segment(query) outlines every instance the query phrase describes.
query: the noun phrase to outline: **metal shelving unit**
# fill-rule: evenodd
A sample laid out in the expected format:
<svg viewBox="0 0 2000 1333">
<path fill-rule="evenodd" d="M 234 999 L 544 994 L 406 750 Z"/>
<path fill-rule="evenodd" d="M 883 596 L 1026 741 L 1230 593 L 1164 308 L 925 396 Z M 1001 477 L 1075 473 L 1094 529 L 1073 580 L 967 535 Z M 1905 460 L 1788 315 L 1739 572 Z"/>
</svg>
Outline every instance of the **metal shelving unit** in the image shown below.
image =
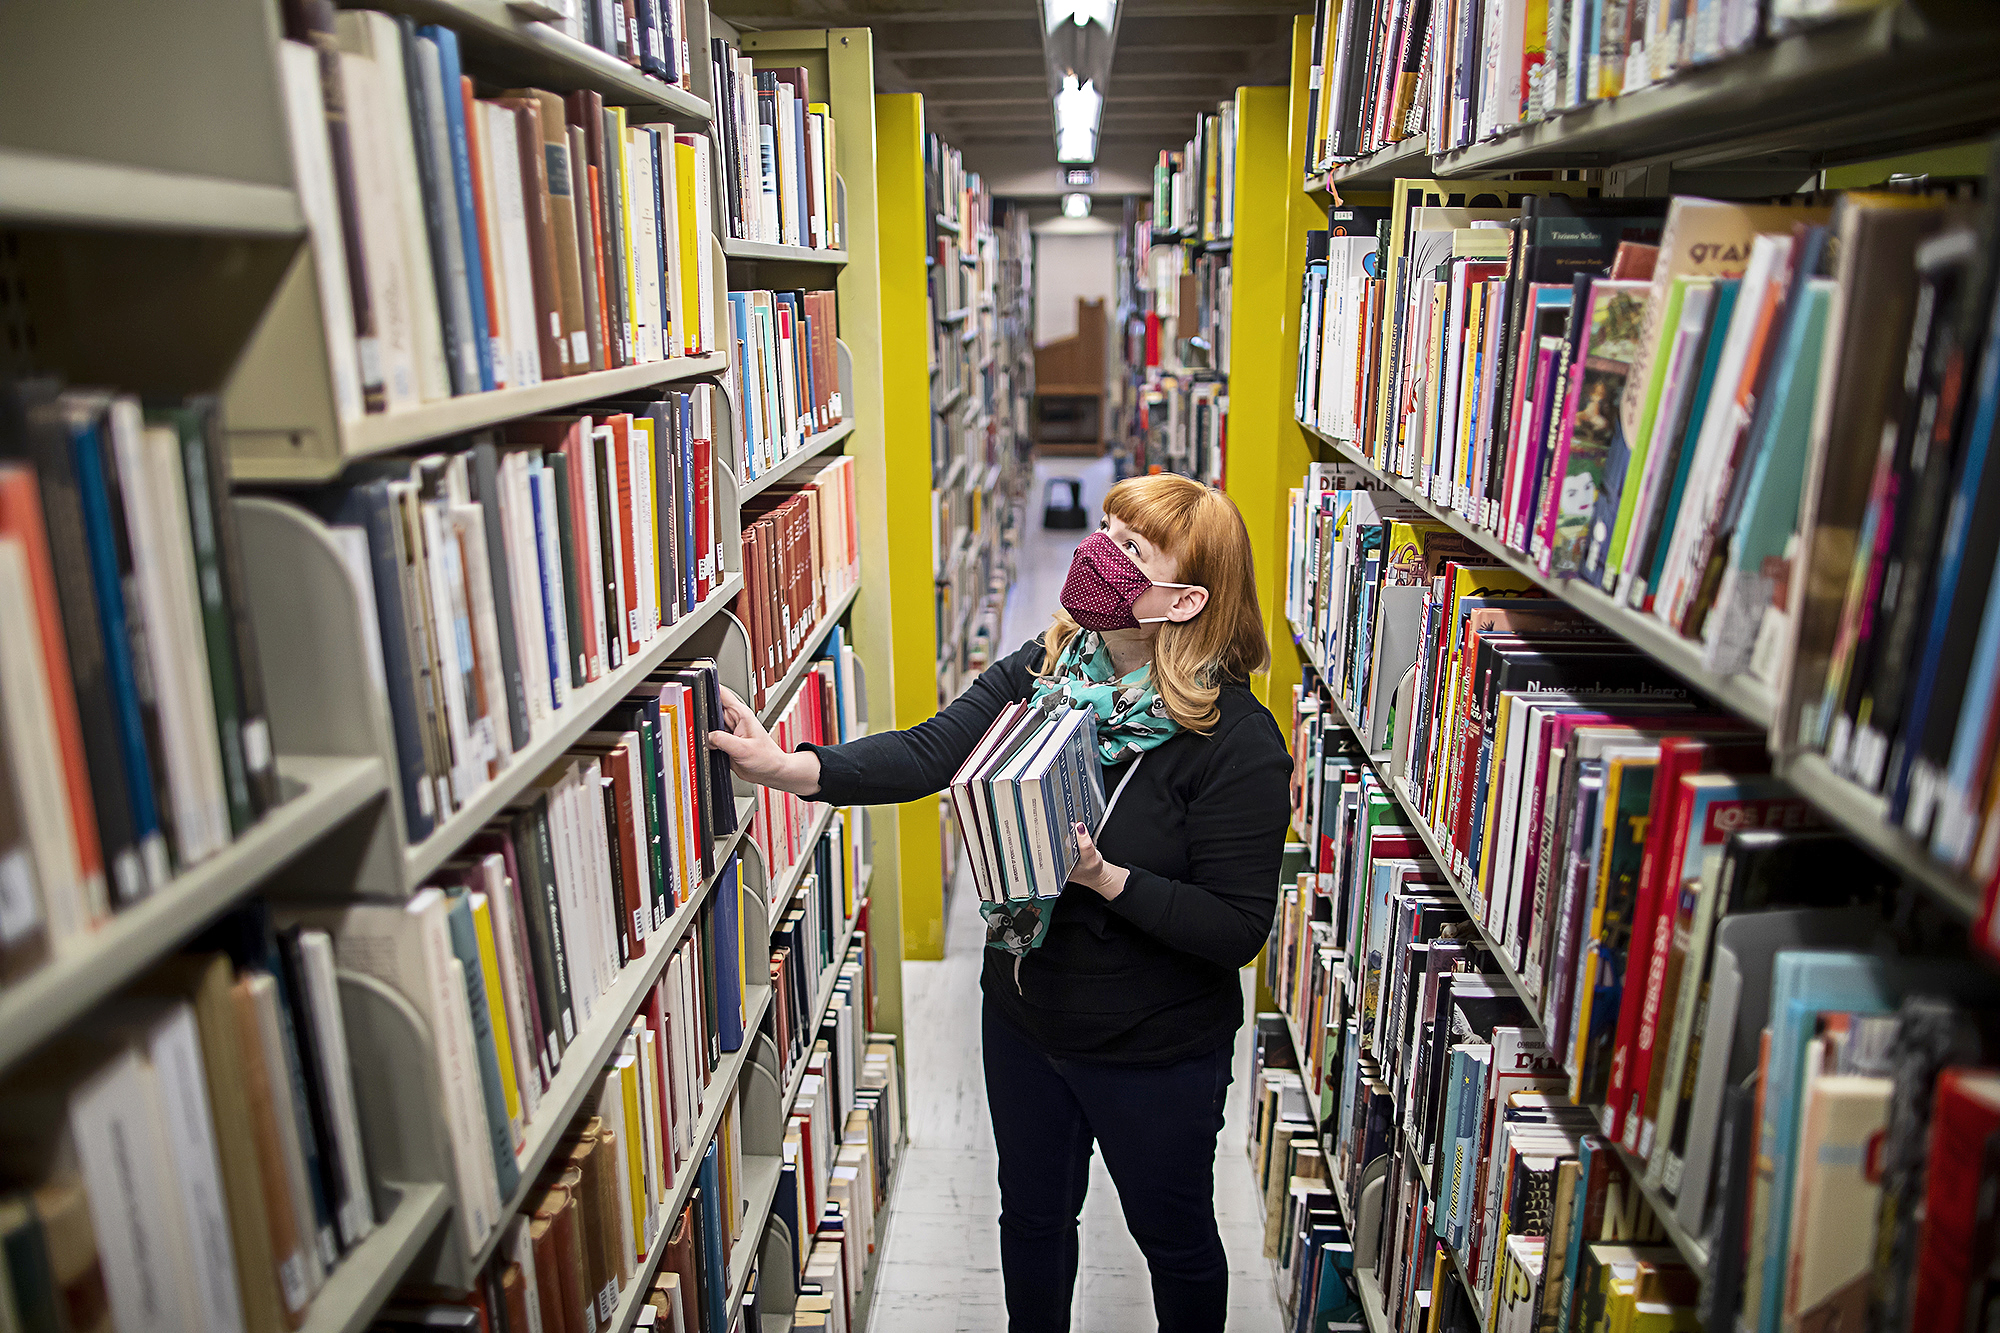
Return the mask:
<svg viewBox="0 0 2000 1333">
<path fill-rule="evenodd" d="M 384 771 L 380 759 L 279 755 L 279 773 L 289 798 L 212 857 L 190 868 L 137 904 L 116 913 L 74 947 L 0 990 L 0 1070 L 9 1067 L 178 948 L 208 922 L 260 888 L 266 879 L 384 794 Z"/>
<path fill-rule="evenodd" d="M 664 630 L 618 668 L 572 693 L 568 704 L 557 712 L 551 725 L 511 758 L 506 768 L 448 818 L 441 820 L 425 840 L 406 849 L 403 860 L 406 883 L 413 889 L 429 876 L 587 731 L 591 730 L 606 708 L 626 697 L 643 678 L 689 642 L 701 628 L 727 607 L 742 586 L 742 574 L 733 572 L 690 614 Z"/>
</svg>

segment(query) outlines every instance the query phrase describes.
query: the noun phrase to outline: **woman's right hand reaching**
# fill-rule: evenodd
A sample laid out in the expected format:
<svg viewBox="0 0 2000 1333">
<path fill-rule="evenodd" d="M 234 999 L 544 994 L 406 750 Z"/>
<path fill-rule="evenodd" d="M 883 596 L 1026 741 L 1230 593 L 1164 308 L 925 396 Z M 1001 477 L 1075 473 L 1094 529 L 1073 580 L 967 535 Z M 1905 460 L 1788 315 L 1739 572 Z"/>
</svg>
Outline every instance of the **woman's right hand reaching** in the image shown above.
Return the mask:
<svg viewBox="0 0 2000 1333">
<path fill-rule="evenodd" d="M 789 753 L 782 749 L 765 728 L 754 711 L 725 685 L 721 689 L 723 719 L 729 730 L 713 730 L 708 733 L 708 743 L 728 756 L 735 775 L 748 781 L 809 798 L 820 790 L 820 763 L 818 755 L 810 750 Z"/>
</svg>

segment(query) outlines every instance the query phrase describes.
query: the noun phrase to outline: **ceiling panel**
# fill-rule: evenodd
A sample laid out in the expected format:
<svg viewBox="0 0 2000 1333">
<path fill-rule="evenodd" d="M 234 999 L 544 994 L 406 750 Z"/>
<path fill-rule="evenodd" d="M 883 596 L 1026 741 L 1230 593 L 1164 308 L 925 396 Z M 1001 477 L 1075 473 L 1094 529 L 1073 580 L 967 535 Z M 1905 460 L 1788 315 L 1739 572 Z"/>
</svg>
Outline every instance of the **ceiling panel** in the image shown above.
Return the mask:
<svg viewBox="0 0 2000 1333">
<path fill-rule="evenodd" d="M 1052 123 L 1036 0 L 712 0 L 715 12 L 741 28 L 867 26 L 873 29 L 878 90 L 921 93 L 931 125 L 966 152 L 969 165 L 1007 179 L 1055 178 Z M 1123 4 L 1100 132 L 1100 166 L 1121 165 L 1098 173 L 1130 185 L 1131 171 L 1164 149 L 1179 147 L 1191 135 L 1196 117 L 1245 84 L 1283 83 L 1287 76 L 1292 15 L 1310 11 L 1310 0 L 1129 0 Z M 1027 171 L 1039 145 L 1047 170 Z"/>
</svg>

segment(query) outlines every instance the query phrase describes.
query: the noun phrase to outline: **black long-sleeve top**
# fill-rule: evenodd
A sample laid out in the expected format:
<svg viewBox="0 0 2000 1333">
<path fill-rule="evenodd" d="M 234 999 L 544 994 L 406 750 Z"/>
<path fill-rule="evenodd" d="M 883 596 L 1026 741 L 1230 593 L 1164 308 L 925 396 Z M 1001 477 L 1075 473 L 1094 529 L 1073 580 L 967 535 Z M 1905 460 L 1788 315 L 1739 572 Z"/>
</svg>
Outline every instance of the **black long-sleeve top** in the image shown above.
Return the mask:
<svg viewBox="0 0 2000 1333">
<path fill-rule="evenodd" d="M 1231 1038 L 1243 1019 L 1237 969 L 1251 961 L 1265 942 L 1275 908 L 1288 810 L 1289 759 L 1277 722 L 1243 682 L 1230 682 L 1219 691 L 1220 720 L 1207 736 L 1183 730 L 1147 753 L 1096 840 L 1106 862 L 1129 869 L 1125 889 L 1109 903 L 1089 888 L 1070 883 L 1058 899 L 1045 942 L 1022 960 L 988 949 L 981 984 L 990 1006 L 1044 1051 L 1112 1063 L 1163 1064 L 1205 1053 Z M 1005 705 L 1030 698 L 1042 650 L 1038 639 L 990 667 L 950 707 L 912 729 L 874 735 L 835 747 L 812 746 L 821 761 L 821 800 L 840 805 L 903 803 L 943 790 Z M 1106 795 L 1113 793 L 1129 765 L 1106 769 Z"/>
</svg>

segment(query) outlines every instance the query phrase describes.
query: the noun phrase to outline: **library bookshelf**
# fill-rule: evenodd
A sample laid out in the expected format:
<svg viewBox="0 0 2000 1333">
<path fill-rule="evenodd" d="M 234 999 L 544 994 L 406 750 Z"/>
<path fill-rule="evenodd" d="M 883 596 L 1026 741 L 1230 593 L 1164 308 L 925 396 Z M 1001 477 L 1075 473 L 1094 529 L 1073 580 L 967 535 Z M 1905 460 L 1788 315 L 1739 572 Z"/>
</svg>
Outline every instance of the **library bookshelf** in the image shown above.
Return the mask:
<svg viewBox="0 0 2000 1333">
<path fill-rule="evenodd" d="M 1290 90 L 1267 90 L 1288 100 L 1289 154 L 1265 187 L 1239 174 L 1254 149 L 1256 117 L 1239 93 L 1238 219 L 1232 264 L 1239 320 L 1259 256 L 1278 299 L 1262 349 L 1291 366 L 1308 310 L 1304 232 L 1327 230 L 1329 208 L 1379 209 L 1398 180 L 1436 181 L 1436 205 L 1504 203 L 1505 180 L 1571 182 L 1603 197 L 1685 195 L 1749 200 L 1838 188 L 1888 189 L 1892 172 L 1932 170 L 1942 175 L 1983 175 L 2000 64 L 1993 16 L 1889 2 L 1825 22 L 1801 21 L 1622 93 L 1455 141 L 1415 116 L 1400 138 L 1351 157 L 1315 161 L 1308 114 L 1320 98 L 1313 20 L 1298 20 Z M 1369 723 L 1341 692 L 1342 663 L 1321 661 L 1319 644 L 1286 614 L 1288 526 L 1282 510 L 1309 463 L 1340 468 L 1340 486 L 1369 489 L 1519 582 L 1669 674 L 1715 715 L 1731 717 L 1768 751 L 1768 770 L 1829 829 L 1875 860 L 1902 913 L 1930 921 L 1916 957 L 1942 965 L 1967 953 L 1963 929 L 1983 930 L 1989 886 L 1935 858 L 1928 843 L 1906 831 L 1900 810 L 1800 741 L 1801 688 L 1790 670 L 1716 671 L 1704 643 L 1580 578 L 1553 577 L 1417 474 L 1385 466 L 1381 450 L 1300 417 L 1290 376 L 1277 376 L 1269 429 L 1239 428 L 1260 403 L 1241 372 L 1231 387 L 1232 431 L 1228 488 L 1247 517 L 1259 564 L 1275 659 L 1267 698 L 1276 712 L 1303 676 L 1324 726 L 1358 742 L 1358 762 L 1437 869 L 1436 888 L 1459 903 L 1495 972 L 1532 1003 L 1542 989 L 1485 919 L 1481 892 L 1458 867 L 1465 860 L 1427 817 L 1399 753 L 1368 751 Z M 1439 1167 L 1420 1159 L 1410 1127 L 1398 1123 L 1388 1151 L 1351 1197 L 1352 1179 L 1335 1171 L 1327 1184 L 1352 1236 L 1373 1239 L 1397 1204 L 1384 1197 L 1395 1177 L 1379 1164 L 1400 1157 L 1397 1175 L 1428 1201 Z M 1705 1288 L 1718 1278 L 1712 1236 L 1691 1228 L 1648 1160 L 1611 1141 L 1658 1243 Z M 1360 1257 L 1354 1279 L 1363 1323 L 1375 1333 L 1409 1326 L 1372 1254 Z M 1813 580 L 1839 576 L 1806 533 L 1791 567 L 1793 606 L 1821 616 Z M 1463 1257 L 1446 1249 L 1439 1270 L 1483 1330 L 1499 1308 L 1494 1289 L 1467 1280 Z M 1279 999 L 1294 1051 L 1333 1049 L 1325 1009 L 1296 1014 Z M 1343 1127 L 1306 1074 L 1315 1140 L 1329 1163 L 1347 1149 Z M 1285 212 L 1283 238 L 1260 250 L 1248 233 L 1253 219 Z M 1810 479 L 1794 523 L 1809 528 L 1830 510 Z M 1314 980 L 1314 1005 L 1352 1006 L 1317 992 L 1346 986 L 1349 973 L 1337 954 L 1330 981 Z M 1234 349 L 1240 367 L 1253 363 L 1252 331 Z M 1496 197 L 1474 199 L 1453 188 L 1461 179 Z M 1243 203 L 1263 188 L 1270 203 L 1260 210 Z"/>
<path fill-rule="evenodd" d="M 717 151 L 709 197 L 708 318 L 727 331 L 731 290 L 836 292 L 842 336 L 826 369 L 838 382 L 840 416 L 752 476 L 731 448 L 740 367 L 729 347 L 441 397 L 389 412 L 343 414 L 305 178 L 288 141 L 280 15 L 264 0 L 173 7 L 115 0 L 95 7 L 105 40 L 86 62 L 61 18 L 10 7 L 0 18 L 8 75 L 0 92 L 0 302 L 6 377 L 37 375 L 164 398 L 211 394 L 220 404 L 242 566 L 244 633 L 260 658 L 278 800 L 219 849 L 184 866 L 40 965 L 0 984 L 0 1073 L 40 1065 L 97 1039 L 96 1016 L 240 909 L 311 920 L 353 906 L 408 903 L 461 864 L 494 820 L 517 808 L 651 676 L 670 663 L 712 659 L 722 685 L 751 696 L 742 525 L 832 459 L 854 460 L 861 577 L 805 630 L 761 713 L 775 722 L 836 643 L 851 648 L 875 697 L 857 713 L 893 720 L 887 525 L 890 503 L 872 58 L 866 29 L 739 34 L 698 0 L 685 6 L 686 77 L 673 84 L 575 35 L 567 7 L 484 0 L 384 0 L 383 11 L 455 34 L 468 97 L 526 86 L 599 97 L 632 124 L 706 139 Z M 689 388 L 713 393 L 715 550 L 712 586 L 615 666 L 578 685 L 468 794 L 413 838 L 371 601 L 365 606 L 342 533 L 311 506 L 319 488 L 450 452 L 519 421 Z M 800 1281 L 771 1217 L 787 1167 L 785 1139 L 821 1026 L 851 992 L 842 977 L 863 966 L 876 1007 L 858 1021 L 860 1042 L 901 1030 L 897 819 L 812 806 L 795 864 L 774 873 L 761 849 L 755 790 L 733 781 L 731 830 L 704 849 L 714 870 L 687 889 L 592 1002 L 512 1143 L 520 1184 L 500 1200 L 502 1220 L 531 1205 L 678 954 L 730 910 L 740 934 L 742 1041 L 709 1068 L 672 1182 L 645 1209 L 658 1220 L 598 1327 L 621 1333 L 638 1322 L 707 1149 L 731 1142 L 740 1162 L 721 1276 L 739 1303 L 755 1276 L 767 1311 L 789 1311 Z M 339 1254 L 300 1317 L 308 1333 L 361 1333 L 401 1291 L 471 1292 L 509 1260 L 502 1225 L 475 1236 L 427 1005 L 341 960 L 335 988 L 375 1228 Z M 722 38 L 757 67 L 803 67 L 840 131 L 827 206 L 845 240 L 816 248 L 732 236 L 710 38 Z M 824 841 L 840 874 L 865 873 L 831 928 L 832 956 L 810 980 L 805 1050 L 788 1072 L 774 1043 L 773 937 L 789 908 L 820 888 L 813 856 Z M 146 115 L 110 115 L 89 84 L 108 76 L 149 105 Z M 872 1143 L 885 1185 L 901 1144 Z"/>
</svg>

